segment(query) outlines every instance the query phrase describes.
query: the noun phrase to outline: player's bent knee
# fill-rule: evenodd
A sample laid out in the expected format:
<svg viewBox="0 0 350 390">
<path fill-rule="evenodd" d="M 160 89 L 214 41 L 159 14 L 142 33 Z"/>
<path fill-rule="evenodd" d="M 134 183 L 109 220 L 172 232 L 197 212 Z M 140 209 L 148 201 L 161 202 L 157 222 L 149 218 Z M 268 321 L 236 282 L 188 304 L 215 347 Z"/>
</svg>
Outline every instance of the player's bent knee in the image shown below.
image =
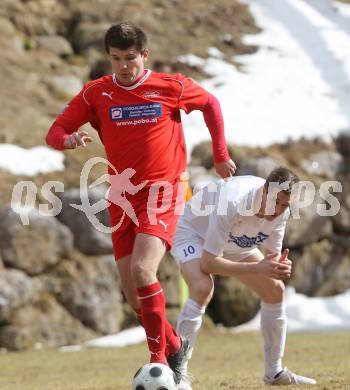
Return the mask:
<svg viewBox="0 0 350 390">
<path fill-rule="evenodd" d="M 283 282 L 279 280 L 275 280 L 277 281 L 274 281 L 273 287 L 271 290 L 271 297 L 275 303 L 283 302 L 282 301 L 284 298 L 285 287 Z"/>
<path fill-rule="evenodd" d="M 190 289 L 190 296 L 197 302 L 202 305 L 207 305 L 210 301 L 213 295 L 214 288 L 214 284 L 211 276 L 205 276 L 195 283 Z"/>
<path fill-rule="evenodd" d="M 132 265 L 131 271 L 137 286 L 142 287 L 154 282 L 156 279 L 156 272 L 153 271 L 153 269 L 148 268 L 145 264 L 139 263 Z"/>
<path fill-rule="evenodd" d="M 264 291 L 259 294 L 261 298 L 264 302 L 274 304 L 272 303 L 277 303 L 282 302 L 284 298 L 285 288 L 284 284 L 282 281 L 278 280 L 273 280 L 273 283 L 268 286 L 268 288 L 264 289 Z"/>
</svg>

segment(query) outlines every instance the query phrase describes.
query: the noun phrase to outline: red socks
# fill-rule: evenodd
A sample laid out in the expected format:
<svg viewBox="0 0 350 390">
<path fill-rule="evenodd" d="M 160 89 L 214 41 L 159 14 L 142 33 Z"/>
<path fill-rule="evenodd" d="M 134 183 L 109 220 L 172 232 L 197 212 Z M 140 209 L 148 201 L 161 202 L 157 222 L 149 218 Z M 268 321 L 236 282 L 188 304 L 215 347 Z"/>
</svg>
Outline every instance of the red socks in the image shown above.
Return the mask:
<svg viewBox="0 0 350 390">
<path fill-rule="evenodd" d="M 175 331 L 166 319 L 165 314 L 165 297 L 159 281 L 150 285 L 143 287 L 137 289 L 138 294 L 141 306 L 141 322 L 144 327 L 146 332 L 148 345 L 151 356 L 151 362 L 155 362 L 167 364 L 166 356 L 178 351 L 180 347 L 180 340 Z"/>
</svg>

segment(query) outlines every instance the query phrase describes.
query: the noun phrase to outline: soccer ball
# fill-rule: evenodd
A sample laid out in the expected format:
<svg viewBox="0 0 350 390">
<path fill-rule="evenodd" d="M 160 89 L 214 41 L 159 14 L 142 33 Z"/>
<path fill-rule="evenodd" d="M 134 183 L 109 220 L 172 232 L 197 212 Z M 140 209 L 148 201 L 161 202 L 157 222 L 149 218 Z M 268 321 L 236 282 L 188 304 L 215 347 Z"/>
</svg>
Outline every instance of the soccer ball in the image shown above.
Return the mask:
<svg viewBox="0 0 350 390">
<path fill-rule="evenodd" d="M 177 388 L 175 381 L 175 375 L 171 369 L 166 365 L 158 363 L 148 363 L 139 369 L 136 373 L 133 380 L 132 386 L 132 390 L 176 390 Z"/>
</svg>

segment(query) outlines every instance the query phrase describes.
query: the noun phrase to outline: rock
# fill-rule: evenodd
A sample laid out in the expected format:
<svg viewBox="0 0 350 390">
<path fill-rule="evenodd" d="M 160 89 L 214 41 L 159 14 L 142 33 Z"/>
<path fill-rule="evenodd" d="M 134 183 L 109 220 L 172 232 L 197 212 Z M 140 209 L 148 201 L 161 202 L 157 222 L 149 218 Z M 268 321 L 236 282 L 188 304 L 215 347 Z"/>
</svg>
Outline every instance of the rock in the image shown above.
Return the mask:
<svg viewBox="0 0 350 390">
<path fill-rule="evenodd" d="M 313 154 L 307 159 L 302 160 L 300 164 L 301 168 L 309 174 L 312 175 L 322 176 L 330 179 L 334 179 L 339 171 L 341 166 L 342 161 L 342 157 L 339 152 L 329 151 L 322 151 L 317 153 Z"/>
<path fill-rule="evenodd" d="M 193 194 L 197 193 L 199 191 L 204 187 L 208 185 L 209 183 L 217 181 L 220 178 L 212 172 L 208 172 L 207 174 L 201 175 L 196 176 L 195 178 L 191 180 L 190 184 L 193 189 Z"/>
<path fill-rule="evenodd" d="M 76 253 L 73 260 L 64 260 L 48 274 L 44 275 L 40 277 L 43 286 L 43 290 L 55 296 L 58 301 L 76 318 L 80 320 L 84 325 L 99 333 L 104 334 L 114 333 L 118 331 L 123 320 L 122 314 L 122 299 L 118 275 L 115 263 L 113 256 L 95 257 L 86 258 Z"/>
<path fill-rule="evenodd" d="M 67 257 L 73 248 L 73 236 L 69 229 L 53 217 L 47 217 L 41 216 L 37 210 L 33 209 L 29 214 L 29 225 L 25 226 L 21 222 L 19 215 L 8 206 L 0 214 L 0 253 L 6 266 L 16 268 L 22 270 L 30 275 L 35 275 L 43 272 L 50 267 L 58 263 L 62 257 Z"/>
<path fill-rule="evenodd" d="M 58 304 L 54 298 L 48 294 L 42 294 L 36 302 L 32 305 L 23 307 L 16 312 L 11 319 L 11 324 L 0 327 L 0 346 L 4 347 L 11 350 L 21 350 L 35 347 L 39 343 L 46 347 L 54 347 L 81 343 L 89 339 L 96 337 L 96 333 L 82 325 L 78 320 L 73 318 L 62 306 Z"/>
<path fill-rule="evenodd" d="M 75 246 L 83 253 L 87 255 L 100 255 L 113 253 L 113 248 L 110 234 L 104 233 L 96 229 L 82 211 L 72 207 L 70 204 L 81 204 L 80 189 L 73 189 L 64 192 L 61 197 L 62 203 L 62 211 L 58 217 L 61 222 L 68 226 L 73 233 Z M 104 198 L 105 194 L 105 190 L 99 189 L 96 188 L 88 191 L 90 204 L 94 204 Z M 110 226 L 109 219 L 109 214 L 107 208 L 95 215 L 100 223 L 107 227 Z"/>
<path fill-rule="evenodd" d="M 295 214 L 292 207 L 291 217 L 288 219 L 284 241 L 284 246 L 291 248 L 309 244 L 315 242 L 332 234 L 332 223 L 331 218 L 319 215 L 316 205 L 324 203 L 317 194 L 311 205 L 303 208 L 296 209 L 296 213 Z M 295 218 L 298 214 L 301 218 Z"/>
<path fill-rule="evenodd" d="M 332 219 L 334 226 L 334 230 L 338 233 L 347 235 L 350 234 L 350 184 L 347 178 L 345 176 L 341 179 L 343 190 L 341 193 L 337 193 L 336 196 L 340 204 L 340 208 L 339 212 L 334 215 Z"/>
<path fill-rule="evenodd" d="M 208 170 L 209 169 L 213 167 L 213 155 L 212 146 L 211 142 L 203 142 L 199 144 L 194 146 L 192 150 L 191 157 L 191 165 L 195 166 L 199 166 L 203 167 Z"/>
<path fill-rule="evenodd" d="M 333 236 L 332 241 L 327 239 L 322 240 L 303 247 L 301 251 L 291 252 L 290 257 L 293 261 L 293 274 L 290 283 L 299 292 L 311 296 L 326 296 L 338 294 L 343 292 L 350 288 L 350 253 L 349 238 L 345 239 L 339 236 Z"/>
<path fill-rule="evenodd" d="M 52 76 L 48 83 L 51 88 L 52 88 L 54 93 L 60 97 L 66 99 L 67 97 L 71 97 L 79 93 L 83 87 L 83 83 L 80 79 L 73 75 L 55 75 L 57 76 Z"/>
<path fill-rule="evenodd" d="M 70 43 L 64 37 L 57 35 L 52 35 L 48 36 L 40 36 L 36 37 L 37 47 L 51 52 L 58 56 L 64 57 L 72 55 L 74 53 Z"/>
<path fill-rule="evenodd" d="M 266 178 L 272 170 L 280 166 L 280 163 L 276 160 L 270 157 L 259 157 L 255 158 L 248 158 L 242 161 L 238 167 L 236 175 L 251 175 Z"/>
<path fill-rule="evenodd" d="M 95 46 L 99 47 L 103 41 L 104 36 L 110 25 L 109 23 L 102 23 L 80 22 L 76 28 L 71 38 L 72 45 L 76 52 L 80 53 L 82 52 L 90 47 Z"/>
<path fill-rule="evenodd" d="M 332 219 L 334 226 L 335 231 L 338 233 L 346 234 L 350 234 L 350 210 L 341 205 L 340 211 L 335 215 Z"/>
<path fill-rule="evenodd" d="M 180 300 L 179 277 L 179 269 L 173 257 L 168 253 L 167 253 L 161 262 L 158 275 L 159 279 L 164 291 L 166 298 L 166 304 L 167 308 L 180 306 Z"/>
<path fill-rule="evenodd" d="M 111 68 L 110 63 L 108 60 L 102 59 L 103 60 L 99 60 L 94 64 L 93 65 L 90 71 L 90 79 L 93 80 L 97 79 L 101 77 L 111 73 Z"/>
<path fill-rule="evenodd" d="M 22 272 L 17 270 L 1 270 L 0 275 L 0 321 L 7 321 L 12 316 L 16 309 L 24 305 L 32 302 L 35 296 L 36 291 L 32 279 Z"/>
<path fill-rule="evenodd" d="M 215 181 L 219 179 L 219 177 L 215 174 L 213 170 L 208 171 L 204 167 L 200 166 L 188 166 L 187 169 L 188 176 L 190 185 L 193 190 L 193 193 L 195 193 L 201 189 L 209 183 Z"/>
<path fill-rule="evenodd" d="M 15 35 L 16 30 L 14 26 L 11 22 L 11 21 L 3 17 L 0 17 L 0 32 L 1 36 L 5 36 L 10 37 L 14 35 Z"/>
<path fill-rule="evenodd" d="M 215 278 L 215 288 L 214 295 L 209 307 L 208 313 L 216 323 L 221 323 L 225 326 L 235 326 L 247 322 L 255 316 L 260 307 L 260 303 L 259 299 L 255 293 L 236 279 L 219 276 Z"/>
<path fill-rule="evenodd" d="M 342 131 L 337 137 L 335 141 L 336 145 L 337 151 L 342 155 L 343 159 L 342 169 L 342 173 L 346 174 L 350 174 L 350 129 L 349 129 Z"/>
</svg>

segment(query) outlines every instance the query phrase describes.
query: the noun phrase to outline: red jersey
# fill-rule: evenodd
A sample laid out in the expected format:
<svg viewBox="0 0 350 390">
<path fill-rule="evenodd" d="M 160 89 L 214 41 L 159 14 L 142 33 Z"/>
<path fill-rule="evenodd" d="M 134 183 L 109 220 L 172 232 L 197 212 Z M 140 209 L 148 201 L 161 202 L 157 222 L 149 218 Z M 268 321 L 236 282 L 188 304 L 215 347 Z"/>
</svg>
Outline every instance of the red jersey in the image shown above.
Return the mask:
<svg viewBox="0 0 350 390">
<path fill-rule="evenodd" d="M 146 180 L 152 181 L 165 180 L 170 182 L 179 177 L 186 167 L 186 149 L 179 109 L 189 113 L 194 110 L 199 110 L 203 111 L 211 95 L 205 90 L 190 79 L 180 74 L 173 75 L 161 73 L 155 73 L 147 70 L 141 78 L 134 84 L 130 86 L 120 85 L 114 74 L 87 83 L 79 94 L 72 100 L 64 111 L 59 115 L 54 124 L 63 127 L 68 133 L 72 133 L 85 123 L 90 122 L 98 131 L 106 151 L 107 158 L 119 173 L 128 168 L 133 168 L 136 172 L 132 178 L 133 184 Z M 222 159 L 223 162 L 229 158 L 226 150 Z M 116 174 L 111 170 L 109 174 Z"/>
</svg>

